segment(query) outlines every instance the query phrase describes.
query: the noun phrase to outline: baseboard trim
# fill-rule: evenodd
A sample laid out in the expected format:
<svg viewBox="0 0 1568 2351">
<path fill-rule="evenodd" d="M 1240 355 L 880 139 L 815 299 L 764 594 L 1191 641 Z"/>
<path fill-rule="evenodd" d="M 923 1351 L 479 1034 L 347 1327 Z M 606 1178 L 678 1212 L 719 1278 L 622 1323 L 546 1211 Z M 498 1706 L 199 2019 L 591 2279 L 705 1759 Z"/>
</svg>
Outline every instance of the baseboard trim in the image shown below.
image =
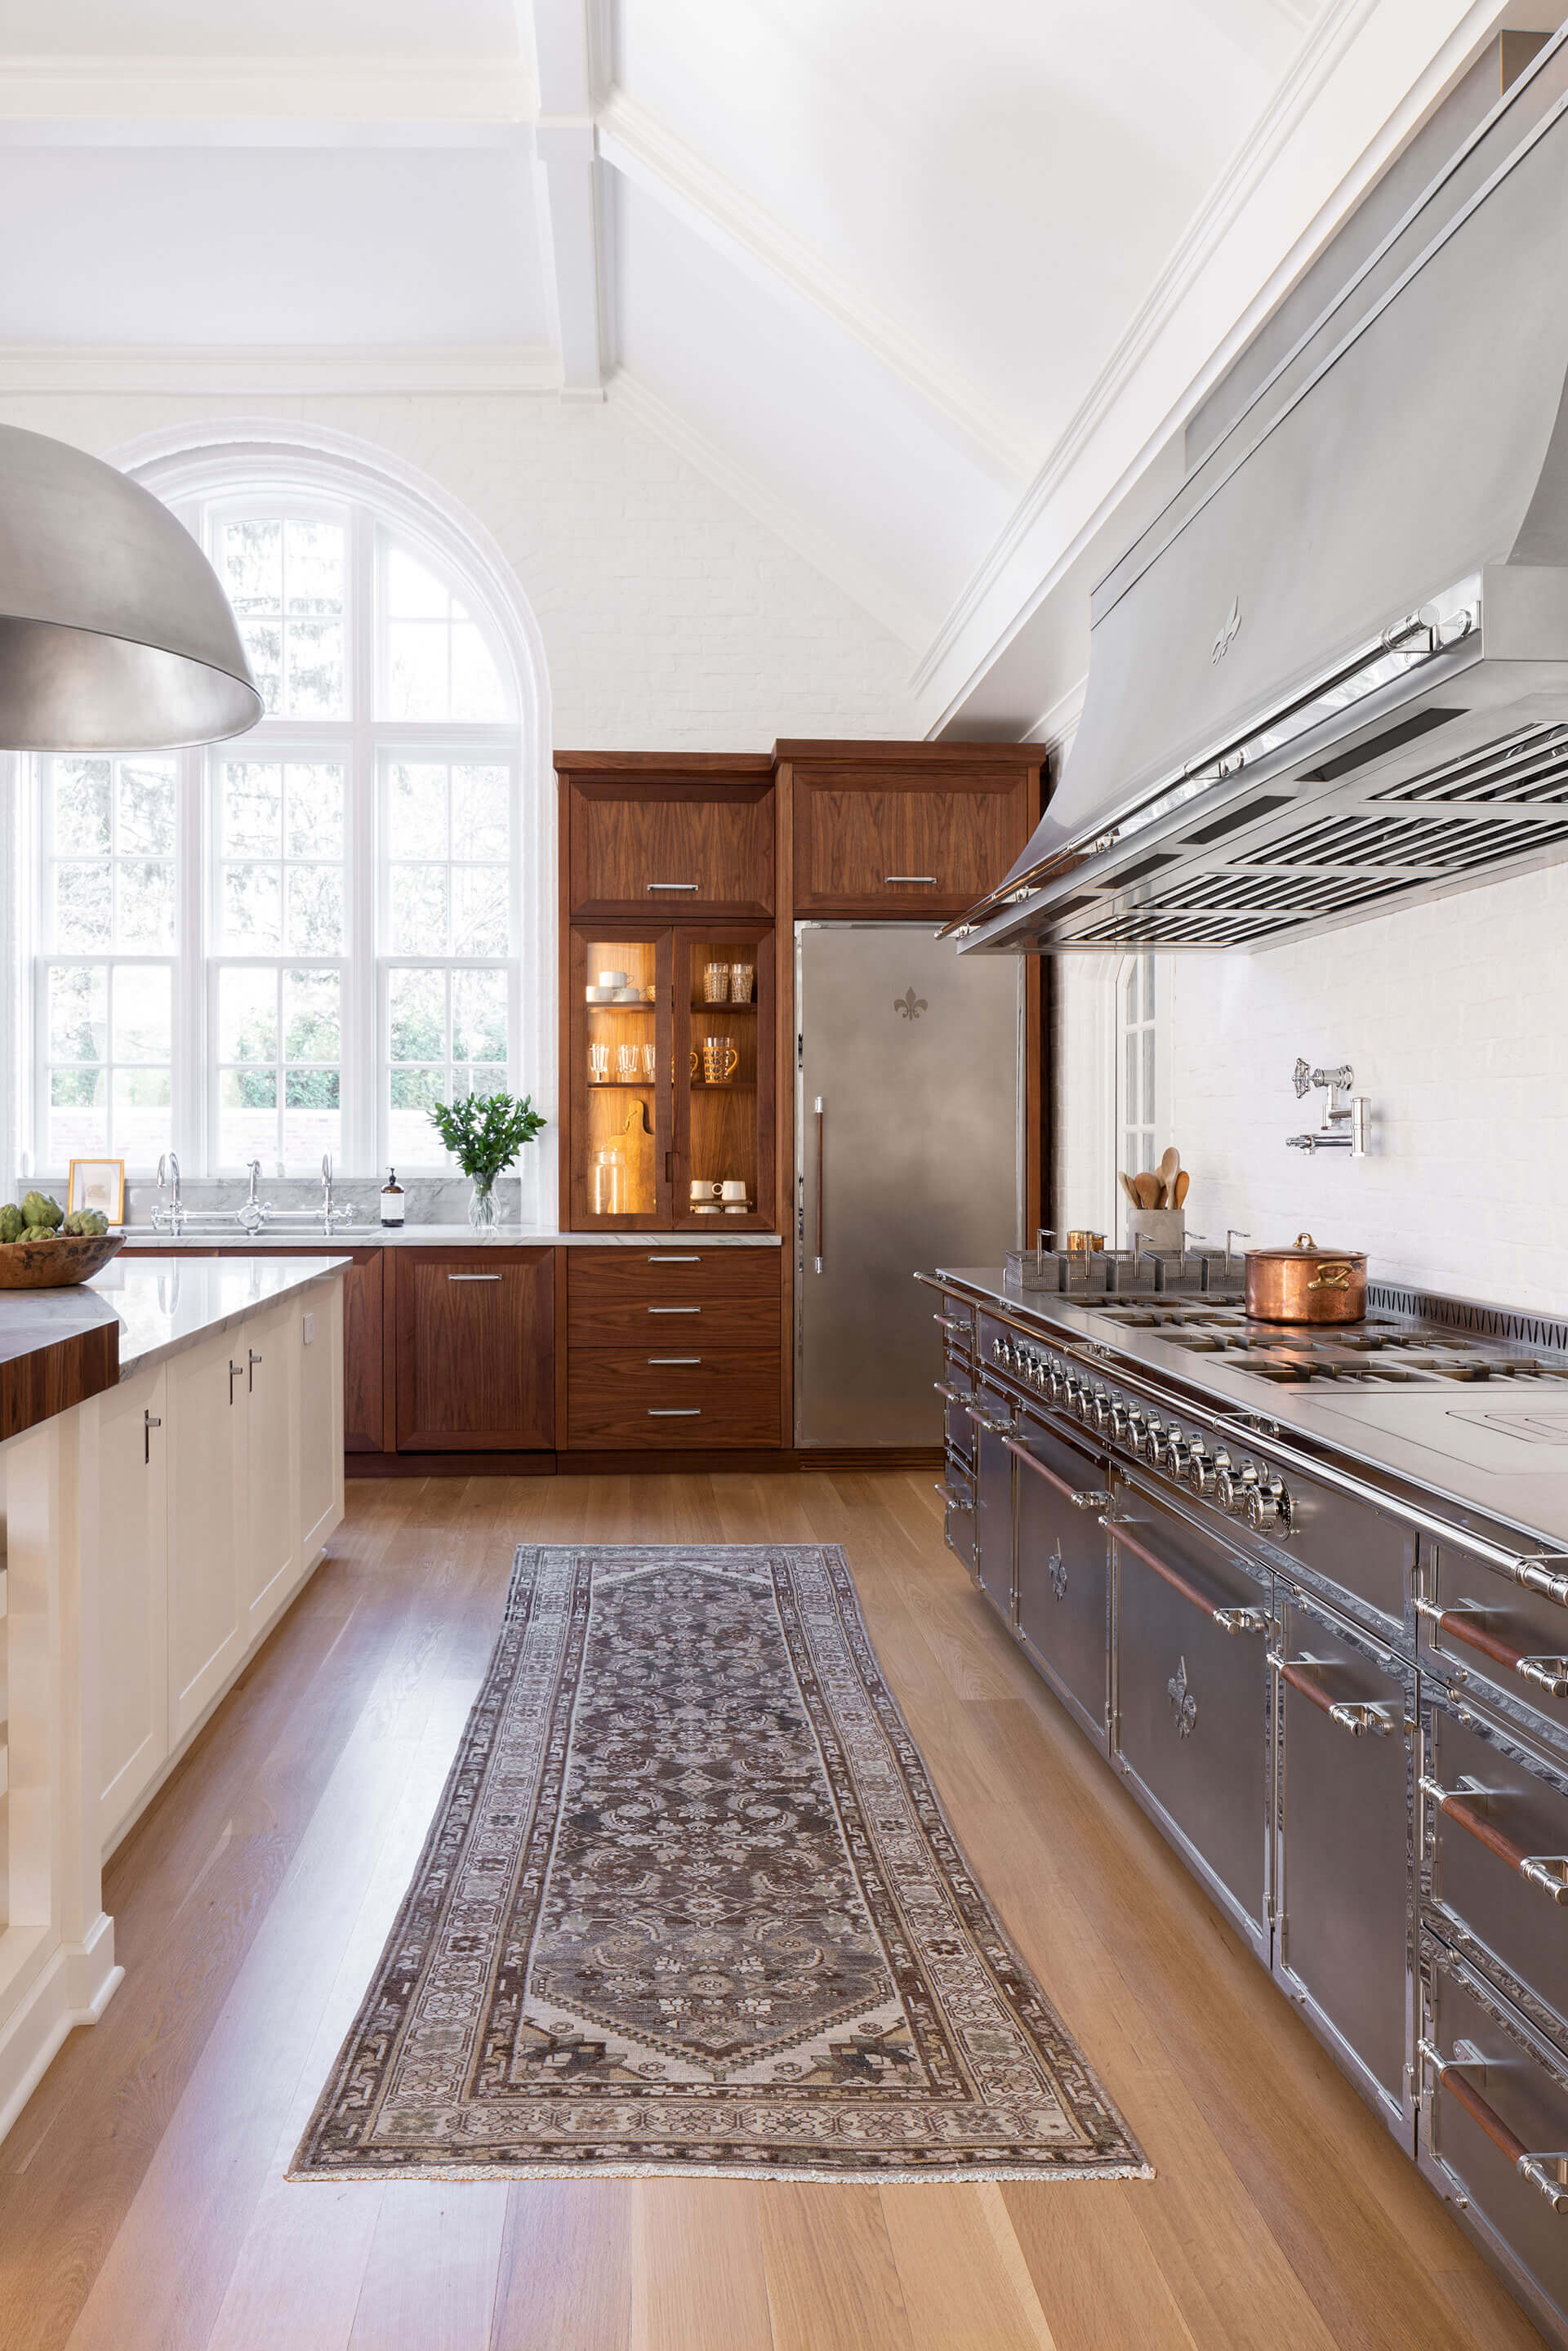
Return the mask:
<svg viewBox="0 0 1568 2351">
<path fill-rule="evenodd" d="M 567 1449 L 559 1452 L 400 1454 L 352 1454 L 345 1457 L 345 1480 L 413 1478 L 678 1475 L 730 1473 L 747 1475 L 941 1468 L 945 1458 L 942 1447 L 925 1447 L 613 1450 Z"/>
</svg>

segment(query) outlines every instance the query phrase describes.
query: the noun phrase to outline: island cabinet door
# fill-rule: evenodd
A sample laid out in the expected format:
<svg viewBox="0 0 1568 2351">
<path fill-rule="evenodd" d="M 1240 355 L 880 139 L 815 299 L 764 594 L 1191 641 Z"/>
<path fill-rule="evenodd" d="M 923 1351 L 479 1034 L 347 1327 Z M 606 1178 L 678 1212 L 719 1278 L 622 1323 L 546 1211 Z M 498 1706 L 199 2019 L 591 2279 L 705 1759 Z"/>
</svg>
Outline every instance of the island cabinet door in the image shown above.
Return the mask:
<svg viewBox="0 0 1568 2351">
<path fill-rule="evenodd" d="M 164 1370 L 161 1367 L 107 1392 L 97 1405 L 96 1471 L 88 1493 L 88 1509 L 97 1511 L 92 1552 L 98 1562 L 98 1765 L 102 1842 L 109 1846 L 156 1775 L 169 1750 L 168 1659 L 166 1601 L 167 1558 L 166 1404 Z"/>
<path fill-rule="evenodd" d="M 480 1245 L 470 1250 L 454 1247 L 396 1251 L 395 1290 L 397 1437 L 400 1452 L 549 1449 L 554 1443 L 554 1251 Z"/>
<path fill-rule="evenodd" d="M 246 1646 L 256 1639 L 298 1584 L 301 1568 L 298 1419 L 295 1398 L 298 1370 L 295 1360 L 297 1301 L 287 1301 L 265 1314 L 258 1314 L 232 1332 L 233 1360 L 242 1367 L 243 1376 L 236 1385 L 235 1409 L 245 1419 L 245 1538 L 239 1559 Z"/>
<path fill-rule="evenodd" d="M 171 1745 L 179 1743 L 235 1671 L 246 1646 L 247 1611 L 241 1595 L 241 1562 L 247 1542 L 246 1328 L 245 1324 L 172 1358 L 167 1365 L 169 1724 Z"/>
</svg>

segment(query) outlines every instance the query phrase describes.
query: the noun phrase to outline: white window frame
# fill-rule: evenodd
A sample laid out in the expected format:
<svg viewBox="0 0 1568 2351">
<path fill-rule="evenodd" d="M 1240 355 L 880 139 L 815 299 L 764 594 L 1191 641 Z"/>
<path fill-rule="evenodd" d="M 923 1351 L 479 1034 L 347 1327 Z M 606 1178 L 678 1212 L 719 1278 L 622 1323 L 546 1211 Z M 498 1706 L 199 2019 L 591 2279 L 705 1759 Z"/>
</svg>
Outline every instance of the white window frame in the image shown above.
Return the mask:
<svg viewBox="0 0 1568 2351">
<path fill-rule="evenodd" d="M 34 878 L 20 927 L 26 938 L 18 1008 L 33 1069 L 22 1099 L 26 1127 L 18 1159 L 31 1178 L 64 1179 L 66 1169 L 47 1164 L 47 967 L 52 960 L 174 963 L 170 1138 L 187 1176 L 235 1176 L 244 1168 L 219 1159 L 216 975 L 225 963 L 340 969 L 340 1175 L 366 1178 L 386 1165 L 390 1102 L 387 972 L 395 965 L 506 968 L 508 1022 L 507 1086 L 519 1091 L 524 858 L 538 825 L 526 825 L 521 799 L 529 767 L 518 714 L 528 692 L 485 594 L 454 554 L 359 486 L 340 496 L 270 478 L 250 491 L 226 484 L 213 494 L 170 502 L 195 538 L 211 549 L 217 522 L 235 517 L 345 518 L 348 528 L 344 605 L 346 715 L 340 718 L 264 718 L 246 737 L 178 755 L 176 947 L 172 956 L 46 955 L 42 948 L 42 761 L 29 761 L 31 789 L 21 792 L 23 872 Z M 221 944 L 216 899 L 221 864 L 217 797 L 224 758 L 336 758 L 345 766 L 346 935 L 342 957 L 229 952 Z M 507 953 L 493 957 L 387 953 L 388 857 L 381 818 L 382 763 L 398 755 L 504 767 L 508 771 L 509 866 Z M 386 637 L 379 586 L 391 546 L 402 546 L 439 577 L 483 632 L 514 714 L 500 722 L 395 722 L 374 717 Z M 449 1173 L 452 1164 L 433 1134 L 428 1160 L 405 1164 L 412 1174 Z"/>
</svg>

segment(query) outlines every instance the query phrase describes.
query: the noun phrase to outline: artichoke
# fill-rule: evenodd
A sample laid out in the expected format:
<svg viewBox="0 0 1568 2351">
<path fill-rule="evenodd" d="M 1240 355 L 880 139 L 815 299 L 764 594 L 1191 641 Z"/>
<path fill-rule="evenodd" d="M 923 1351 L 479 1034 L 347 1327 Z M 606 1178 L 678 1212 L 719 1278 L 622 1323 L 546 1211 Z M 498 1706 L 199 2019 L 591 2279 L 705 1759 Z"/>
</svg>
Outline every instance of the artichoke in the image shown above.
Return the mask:
<svg viewBox="0 0 1568 2351">
<path fill-rule="evenodd" d="M 21 1209 L 14 1205 L 0 1206 L 0 1244 L 8 1244 L 21 1239 L 26 1228 L 26 1219 Z"/>
<path fill-rule="evenodd" d="M 55 1228 L 50 1224 L 32 1223 L 26 1228 L 21 1237 L 24 1241 L 31 1242 L 52 1241 L 56 1237 Z"/>
<path fill-rule="evenodd" d="M 53 1198 L 35 1189 L 27 1193 L 20 1206 L 29 1228 L 42 1228 L 47 1232 L 52 1231 L 62 1222 L 63 1211 Z"/>
<path fill-rule="evenodd" d="M 91 1209 L 83 1208 L 70 1212 L 65 1218 L 61 1230 L 64 1235 L 71 1237 L 94 1238 L 103 1236 L 108 1230 L 107 1219 L 101 1213 Z"/>
</svg>

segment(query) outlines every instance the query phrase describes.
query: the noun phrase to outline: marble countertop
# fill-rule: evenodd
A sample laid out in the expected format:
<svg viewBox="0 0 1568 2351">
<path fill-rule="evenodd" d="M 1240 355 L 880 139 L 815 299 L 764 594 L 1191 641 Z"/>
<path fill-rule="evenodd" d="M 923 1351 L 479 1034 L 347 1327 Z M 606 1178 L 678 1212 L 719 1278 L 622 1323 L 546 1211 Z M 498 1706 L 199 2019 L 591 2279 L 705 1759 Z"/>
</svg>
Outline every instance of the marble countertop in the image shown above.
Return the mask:
<svg viewBox="0 0 1568 2351">
<path fill-rule="evenodd" d="M 267 1261 L 261 1256 L 221 1259 L 183 1257 L 116 1259 L 90 1281 L 73 1290 L 34 1294 L 41 1301 L 73 1302 L 78 1317 L 115 1318 L 120 1325 L 120 1376 L 122 1381 L 240 1322 L 291 1292 L 305 1290 L 340 1276 L 349 1261 L 324 1249 L 320 1256 Z M 0 1305 L 0 1335 L 7 1328 L 4 1307 Z M 84 1318 L 72 1327 L 91 1327 Z"/>
<path fill-rule="evenodd" d="M 319 1243 L 324 1250 L 373 1246 L 533 1247 L 573 1246 L 642 1249 L 672 1246 L 780 1247 L 779 1234 L 753 1229 L 727 1231 L 721 1216 L 674 1230 L 570 1231 L 504 1223 L 481 1238 L 466 1224 L 391 1227 L 370 1223 L 339 1227 L 329 1242 L 317 1225 L 277 1226 L 248 1237 L 231 1218 L 189 1227 L 177 1238 L 140 1225 L 125 1228 L 127 1247 L 174 1254 L 222 1246 L 262 1254 L 281 1249 L 298 1249 Z"/>
</svg>

